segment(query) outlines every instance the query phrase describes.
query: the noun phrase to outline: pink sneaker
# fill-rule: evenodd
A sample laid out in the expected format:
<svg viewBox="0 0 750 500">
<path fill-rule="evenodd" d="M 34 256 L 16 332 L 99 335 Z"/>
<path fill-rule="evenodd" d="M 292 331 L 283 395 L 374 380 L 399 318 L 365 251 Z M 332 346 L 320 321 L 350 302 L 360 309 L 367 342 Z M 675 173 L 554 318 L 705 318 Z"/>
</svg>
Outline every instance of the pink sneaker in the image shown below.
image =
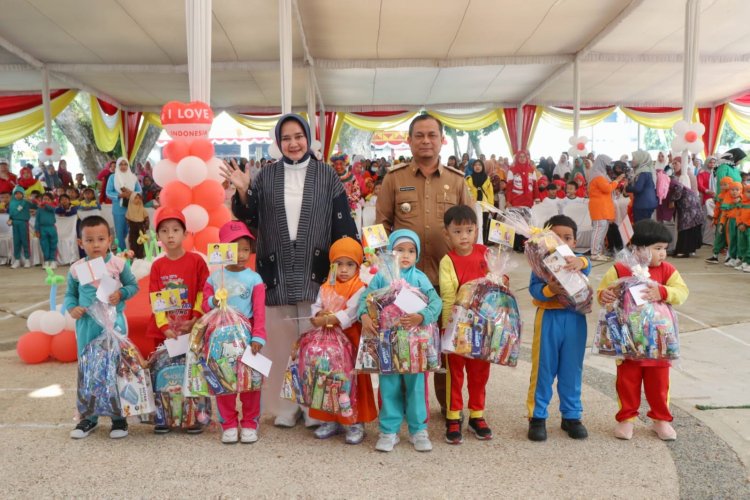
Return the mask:
<svg viewBox="0 0 750 500">
<path fill-rule="evenodd" d="M 630 421 L 617 422 L 614 430 L 614 434 L 616 438 L 624 440 L 629 440 L 632 438 L 634 430 L 634 424 Z"/>
<path fill-rule="evenodd" d="M 677 435 L 676 432 L 669 422 L 665 421 L 658 420 L 654 420 L 651 428 L 657 435 L 661 440 L 666 441 L 673 441 L 677 439 Z"/>
</svg>

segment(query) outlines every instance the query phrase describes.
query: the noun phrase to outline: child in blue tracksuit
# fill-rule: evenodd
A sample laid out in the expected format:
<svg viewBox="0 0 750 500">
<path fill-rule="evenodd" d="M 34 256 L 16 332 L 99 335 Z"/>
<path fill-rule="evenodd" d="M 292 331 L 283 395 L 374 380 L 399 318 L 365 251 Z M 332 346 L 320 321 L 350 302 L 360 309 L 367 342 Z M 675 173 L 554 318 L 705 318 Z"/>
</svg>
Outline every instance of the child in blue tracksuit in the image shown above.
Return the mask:
<svg viewBox="0 0 750 500">
<path fill-rule="evenodd" d="M 378 451 L 390 452 L 399 441 L 398 433 L 405 413 L 411 441 L 417 451 L 430 451 L 432 447 L 427 431 L 428 408 L 427 401 L 428 397 L 425 372 L 413 374 L 380 374 L 379 379 L 381 405 L 379 417 L 380 429 L 380 436 L 376 446 Z M 408 329 L 424 324 L 436 323 L 442 311 L 442 301 L 425 274 L 414 266 L 419 258 L 420 240 L 416 233 L 410 230 L 401 229 L 393 232 L 389 237 L 387 250 L 394 253 L 400 269 L 400 277 L 423 293 L 428 299 L 428 305 L 419 313 L 406 315 L 401 318 L 401 325 Z M 363 333 L 377 334 L 372 320 L 367 313 L 366 297 L 372 292 L 390 285 L 380 272 L 372 280 L 362 297 L 358 313 L 362 323 Z"/>
<path fill-rule="evenodd" d="M 35 231 L 40 241 L 44 262 L 44 267 L 56 268 L 56 257 L 58 241 L 58 236 L 56 226 L 55 207 L 51 193 L 44 193 L 41 198 L 41 202 L 37 204 L 37 212 L 35 218 Z"/>
<path fill-rule="evenodd" d="M 30 210 L 32 206 L 31 202 L 25 199 L 25 189 L 19 185 L 14 187 L 8 210 L 9 216 L 8 225 L 12 226 L 14 257 L 12 268 L 19 268 L 23 257 L 23 266 L 29 268 L 31 264 L 31 257 L 29 239 L 29 230 Z"/>
<path fill-rule="evenodd" d="M 109 250 L 112 242 L 109 225 L 105 219 L 99 216 L 91 216 L 81 222 L 81 236 L 79 243 L 86 253 L 86 257 L 78 261 L 71 266 L 67 279 L 67 286 L 64 302 L 64 308 L 76 321 L 76 332 L 77 348 L 79 359 L 86 346 L 102 333 L 102 328 L 87 312 L 87 308 L 97 300 L 96 296 L 99 280 L 84 285 L 80 284 L 78 274 L 81 266 L 86 262 L 100 257 L 104 259 L 107 273 L 122 284 L 121 288 L 109 296 L 109 304 L 116 306 L 117 314 L 116 324 L 122 333 L 127 333 L 127 325 L 124 314 L 125 301 L 133 297 L 138 291 L 138 285 L 128 263 L 122 258 L 112 255 Z M 69 436 L 75 439 L 80 439 L 89 435 L 97 427 L 98 417 L 94 415 L 81 420 Z M 110 438 L 121 438 L 127 436 L 128 428 L 125 417 L 113 417 Z"/>
<path fill-rule="evenodd" d="M 585 315 L 563 307 L 556 296 L 565 292 L 557 281 L 548 283 L 532 272 L 529 289 L 537 309 L 534 325 L 534 335 L 532 343 L 532 367 L 527 402 L 529 423 L 528 438 L 533 441 L 545 441 L 547 437 L 546 428 L 547 408 L 552 397 L 552 387 L 556 377 L 562 422 L 561 427 L 571 438 L 582 439 L 588 436 L 587 431 L 581 422 L 582 411 L 581 392 L 583 361 L 586 347 L 587 327 Z M 557 214 L 544 223 L 570 248 L 576 247 L 577 224 L 567 216 Z M 568 257 L 567 271 L 581 271 L 588 276 L 591 269 L 590 261 L 585 256 Z"/>
</svg>

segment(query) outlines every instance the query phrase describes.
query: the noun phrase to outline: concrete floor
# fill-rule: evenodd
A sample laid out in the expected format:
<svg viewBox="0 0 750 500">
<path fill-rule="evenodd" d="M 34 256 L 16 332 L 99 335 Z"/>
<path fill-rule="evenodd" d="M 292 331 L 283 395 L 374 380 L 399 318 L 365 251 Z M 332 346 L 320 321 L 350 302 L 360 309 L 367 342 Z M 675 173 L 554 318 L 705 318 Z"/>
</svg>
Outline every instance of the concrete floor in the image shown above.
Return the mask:
<svg viewBox="0 0 750 500">
<path fill-rule="evenodd" d="M 488 391 L 487 419 L 497 435 L 492 442 L 478 442 L 468 434 L 462 446 L 449 446 L 441 440 L 444 431 L 434 399 L 429 429 L 435 448 L 430 454 L 415 453 L 402 430 L 402 441 L 392 454 L 380 454 L 373 449 L 377 434 L 376 424 L 368 424 L 365 444 L 347 447 L 339 437 L 320 443 L 306 429 L 274 429 L 268 417 L 262 418 L 259 443 L 252 445 L 223 446 L 219 442 L 220 431 L 215 426 L 200 436 L 181 435 L 153 436 L 148 427 L 132 423 L 130 437 L 117 443 L 107 438 L 108 422 L 83 442 L 68 439 L 75 407 L 75 364 L 50 363 L 33 366 L 22 365 L 12 349 L 15 339 L 25 331 L 25 320 L 5 312 L 11 311 L 25 315 L 47 303 L 28 308 L 48 298 L 43 271 L 0 269 L 3 290 L 0 306 L 0 351 L 0 382 L 0 460 L 5 497 L 95 496 L 202 497 L 210 496 L 321 497 L 382 497 L 453 498 L 463 496 L 553 497 L 664 498 L 750 497 L 750 409 L 697 410 L 694 405 L 737 406 L 750 404 L 747 383 L 750 373 L 750 317 L 746 307 L 750 276 L 721 266 L 709 266 L 697 258 L 674 261 L 691 290 L 690 300 L 680 309 L 682 365 L 672 371 L 672 401 L 680 438 L 673 444 L 662 443 L 648 429 L 648 421 L 638 421 L 634 440 L 621 443 L 611 435 L 617 405 L 613 385 L 614 362 L 587 354 L 583 401 L 590 438 L 582 443 L 571 440 L 560 430 L 556 398 L 552 403 L 546 444 L 526 441 L 525 400 L 529 377 L 528 348 L 517 368 L 493 366 Z M 520 258 L 518 268 L 511 273 L 511 287 L 516 290 L 525 323 L 524 345 L 529 348 L 534 310 L 525 287 L 528 283 L 528 268 Z M 608 264 L 598 264 L 592 272 L 592 284 L 597 285 Z M 597 317 L 597 309 L 588 317 L 590 332 Z"/>
</svg>

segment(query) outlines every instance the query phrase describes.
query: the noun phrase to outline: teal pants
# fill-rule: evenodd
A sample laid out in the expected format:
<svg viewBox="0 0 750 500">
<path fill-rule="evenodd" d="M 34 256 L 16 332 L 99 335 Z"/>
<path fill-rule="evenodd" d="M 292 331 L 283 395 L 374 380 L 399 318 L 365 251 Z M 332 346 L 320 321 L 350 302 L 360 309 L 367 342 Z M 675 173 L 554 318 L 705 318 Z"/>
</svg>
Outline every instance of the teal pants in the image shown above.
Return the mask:
<svg viewBox="0 0 750 500">
<path fill-rule="evenodd" d="M 741 261 L 745 263 L 750 264 L 750 228 L 748 228 L 743 231 L 737 230 L 738 248 L 738 257 Z"/>
<path fill-rule="evenodd" d="M 26 259 L 30 259 L 31 253 L 30 254 L 29 235 L 29 226 L 28 221 L 22 221 L 14 220 L 12 226 L 14 257 L 17 261 L 21 258 L 23 250 L 23 255 Z"/>
<path fill-rule="evenodd" d="M 728 232 L 727 236 L 729 247 L 728 251 L 730 258 L 734 259 L 738 257 L 739 244 L 738 243 L 738 231 L 736 221 L 737 220 L 733 218 L 729 218 L 727 222 Z"/>
<path fill-rule="evenodd" d="M 56 260 L 57 247 L 58 243 L 58 234 L 55 226 L 40 226 L 39 231 L 40 235 L 39 238 L 42 251 L 45 262 Z"/>
<path fill-rule="evenodd" d="M 405 412 L 409 433 L 413 435 L 419 431 L 427 428 L 427 387 L 425 383 L 426 374 L 422 373 L 408 374 L 379 375 L 379 381 L 381 404 L 379 418 L 380 432 L 384 434 L 398 434 Z M 405 388 L 405 393 L 402 389 L 402 381 Z"/>
</svg>

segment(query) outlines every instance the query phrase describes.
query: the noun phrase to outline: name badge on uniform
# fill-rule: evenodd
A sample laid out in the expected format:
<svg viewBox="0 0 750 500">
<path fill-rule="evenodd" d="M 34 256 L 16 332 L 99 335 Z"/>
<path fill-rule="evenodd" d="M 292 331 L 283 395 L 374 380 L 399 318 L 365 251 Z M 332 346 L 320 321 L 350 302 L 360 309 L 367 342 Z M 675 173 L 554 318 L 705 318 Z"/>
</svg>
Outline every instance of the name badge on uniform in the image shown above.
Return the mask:
<svg viewBox="0 0 750 500">
<path fill-rule="evenodd" d="M 412 186 L 404 186 L 406 187 L 401 187 L 400 186 L 399 191 L 403 192 L 410 191 L 415 191 L 416 189 L 416 187 Z"/>
</svg>

